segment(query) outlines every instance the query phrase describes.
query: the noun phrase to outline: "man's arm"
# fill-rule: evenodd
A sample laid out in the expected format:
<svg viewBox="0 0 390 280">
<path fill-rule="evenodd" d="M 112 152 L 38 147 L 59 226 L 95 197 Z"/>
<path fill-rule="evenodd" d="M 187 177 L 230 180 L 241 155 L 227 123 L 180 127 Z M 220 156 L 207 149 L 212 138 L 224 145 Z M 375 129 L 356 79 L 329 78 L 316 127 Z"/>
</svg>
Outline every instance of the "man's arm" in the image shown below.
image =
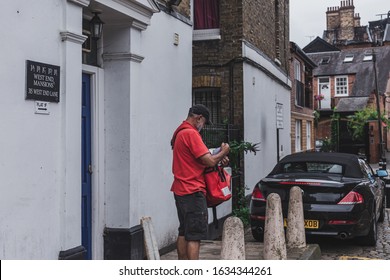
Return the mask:
<svg viewBox="0 0 390 280">
<path fill-rule="evenodd" d="M 226 143 L 222 143 L 221 146 L 221 151 L 218 153 L 213 155 L 209 153 L 206 154 L 200 157 L 201 162 L 208 167 L 213 167 L 217 165 L 218 163 L 222 161 L 223 165 L 227 165 L 228 161 L 227 154 L 229 153 L 230 149 L 229 145 Z"/>
</svg>

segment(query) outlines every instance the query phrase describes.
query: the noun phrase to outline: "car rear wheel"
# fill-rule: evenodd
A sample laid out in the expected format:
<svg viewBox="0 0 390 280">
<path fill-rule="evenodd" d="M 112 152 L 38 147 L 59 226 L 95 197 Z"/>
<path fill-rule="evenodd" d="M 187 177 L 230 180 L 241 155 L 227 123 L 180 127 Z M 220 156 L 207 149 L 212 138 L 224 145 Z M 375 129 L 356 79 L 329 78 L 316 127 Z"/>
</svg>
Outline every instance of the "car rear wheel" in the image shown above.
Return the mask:
<svg viewBox="0 0 390 280">
<path fill-rule="evenodd" d="M 376 246 L 377 240 L 377 223 L 376 214 L 374 211 L 374 216 L 370 226 L 370 230 L 367 236 L 359 237 L 358 240 L 359 244 L 366 246 Z"/>
<path fill-rule="evenodd" d="M 252 229 L 252 235 L 255 240 L 262 242 L 264 241 L 264 233 L 262 232 L 260 232 L 254 229 Z"/>
</svg>

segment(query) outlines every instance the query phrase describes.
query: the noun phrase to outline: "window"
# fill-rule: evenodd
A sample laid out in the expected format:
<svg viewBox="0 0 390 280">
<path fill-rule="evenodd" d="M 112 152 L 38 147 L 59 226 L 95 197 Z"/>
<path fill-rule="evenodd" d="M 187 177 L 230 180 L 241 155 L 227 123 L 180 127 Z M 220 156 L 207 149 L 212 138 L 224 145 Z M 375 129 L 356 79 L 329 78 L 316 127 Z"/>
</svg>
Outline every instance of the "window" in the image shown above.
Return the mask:
<svg viewBox="0 0 390 280">
<path fill-rule="evenodd" d="M 305 100 L 304 99 L 304 85 L 301 81 L 301 62 L 295 59 L 294 62 L 294 66 L 295 86 L 295 104 L 303 107 L 304 105 Z"/>
<path fill-rule="evenodd" d="M 305 99 L 304 90 L 304 84 L 301 82 L 297 80 L 295 80 L 295 87 L 296 93 L 295 100 L 295 104 L 299 106 L 304 107 L 305 103 L 304 97 Z"/>
<path fill-rule="evenodd" d="M 321 65 L 329 64 L 330 60 L 330 58 L 328 55 L 327 57 L 323 57 L 320 62 Z"/>
<path fill-rule="evenodd" d="M 372 61 L 373 59 L 373 54 L 368 53 L 364 55 L 363 61 Z"/>
<path fill-rule="evenodd" d="M 219 0 L 194 0 L 194 29 L 214 29 L 219 28 Z"/>
<path fill-rule="evenodd" d="M 354 57 L 354 55 L 352 54 L 347 54 L 345 57 L 343 62 L 345 63 L 352 62 Z"/>
<path fill-rule="evenodd" d="M 301 65 L 300 61 L 296 60 L 294 60 L 294 65 L 295 79 L 299 81 L 301 81 Z"/>
<path fill-rule="evenodd" d="M 309 150 L 311 149 L 311 123 L 312 122 L 308 121 L 306 123 L 306 149 Z"/>
<path fill-rule="evenodd" d="M 198 88 L 193 90 L 193 104 L 202 104 L 209 108 L 211 115 L 211 120 L 214 124 L 218 124 L 222 123 L 221 114 L 221 97 L 220 88 Z"/>
<path fill-rule="evenodd" d="M 285 173 L 305 172 L 314 173 L 326 173 L 343 174 L 344 168 L 342 165 L 335 163 L 313 162 L 290 162 L 282 165 L 282 172 Z"/>
<path fill-rule="evenodd" d="M 338 77 L 335 77 L 335 96 L 348 96 L 348 77 L 346 76 L 342 76 Z"/>
<path fill-rule="evenodd" d="M 91 35 L 90 28 L 90 21 L 84 18 L 83 21 L 83 27 L 82 34 L 86 36 L 87 36 L 87 38 L 83 44 L 82 47 L 82 63 L 85 64 L 96 66 L 98 65 L 98 55 L 97 40 L 93 40 L 90 35 Z"/>
<path fill-rule="evenodd" d="M 298 152 L 302 150 L 301 141 L 301 130 L 302 124 L 301 120 L 296 120 L 295 127 L 295 152 Z"/>
<path fill-rule="evenodd" d="M 329 84 L 329 78 L 327 77 L 323 78 L 319 78 L 319 83 L 324 84 Z"/>
</svg>

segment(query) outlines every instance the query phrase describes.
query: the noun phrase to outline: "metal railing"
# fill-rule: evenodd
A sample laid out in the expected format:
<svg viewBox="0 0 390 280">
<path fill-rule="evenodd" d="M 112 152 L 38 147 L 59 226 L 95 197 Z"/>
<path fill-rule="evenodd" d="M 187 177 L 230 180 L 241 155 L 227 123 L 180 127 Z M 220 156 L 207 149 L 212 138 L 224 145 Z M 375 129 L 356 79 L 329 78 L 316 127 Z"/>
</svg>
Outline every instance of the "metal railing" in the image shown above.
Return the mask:
<svg viewBox="0 0 390 280">
<path fill-rule="evenodd" d="M 204 127 L 201 132 L 202 137 L 204 142 L 208 148 L 215 148 L 220 146 L 222 142 L 228 143 L 232 141 L 240 141 L 241 137 L 241 132 L 239 127 L 234 125 L 228 124 L 215 124 L 209 125 Z"/>
</svg>

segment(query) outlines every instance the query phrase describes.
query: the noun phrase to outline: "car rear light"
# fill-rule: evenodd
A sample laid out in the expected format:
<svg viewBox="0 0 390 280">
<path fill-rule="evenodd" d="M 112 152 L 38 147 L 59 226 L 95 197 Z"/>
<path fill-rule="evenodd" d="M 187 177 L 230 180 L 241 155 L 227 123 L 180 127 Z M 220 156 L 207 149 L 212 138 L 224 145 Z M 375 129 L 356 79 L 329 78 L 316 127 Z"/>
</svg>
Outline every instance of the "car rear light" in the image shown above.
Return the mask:
<svg viewBox="0 0 390 280">
<path fill-rule="evenodd" d="M 266 200 L 264 196 L 260 190 L 261 189 L 257 186 L 256 186 L 253 191 L 252 194 L 252 200 L 263 201 L 265 202 Z"/>
<path fill-rule="evenodd" d="M 363 197 L 360 193 L 353 191 L 349 192 L 338 204 L 342 204 L 346 205 L 353 204 L 360 204 L 364 203 L 364 199 Z"/>
<path fill-rule="evenodd" d="M 355 220 L 332 220 L 328 221 L 328 224 L 331 225 L 346 225 L 357 224 L 357 221 Z"/>
<path fill-rule="evenodd" d="M 267 216 L 252 215 L 250 215 L 250 218 L 253 220 L 258 220 L 265 221 L 266 217 Z"/>
</svg>

